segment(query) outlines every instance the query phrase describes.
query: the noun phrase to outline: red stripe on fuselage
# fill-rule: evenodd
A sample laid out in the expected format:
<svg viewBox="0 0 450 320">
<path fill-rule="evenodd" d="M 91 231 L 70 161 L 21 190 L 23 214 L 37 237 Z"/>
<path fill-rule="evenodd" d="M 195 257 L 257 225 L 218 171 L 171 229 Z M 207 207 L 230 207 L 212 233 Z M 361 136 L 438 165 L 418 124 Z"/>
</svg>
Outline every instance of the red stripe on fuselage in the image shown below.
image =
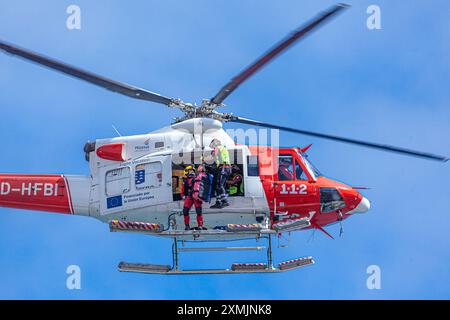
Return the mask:
<svg viewBox="0 0 450 320">
<path fill-rule="evenodd" d="M 43 211 L 72 214 L 70 194 L 67 181 L 63 175 L 37 175 L 15 174 L 0 174 L 0 206 L 21 209 Z"/>
</svg>

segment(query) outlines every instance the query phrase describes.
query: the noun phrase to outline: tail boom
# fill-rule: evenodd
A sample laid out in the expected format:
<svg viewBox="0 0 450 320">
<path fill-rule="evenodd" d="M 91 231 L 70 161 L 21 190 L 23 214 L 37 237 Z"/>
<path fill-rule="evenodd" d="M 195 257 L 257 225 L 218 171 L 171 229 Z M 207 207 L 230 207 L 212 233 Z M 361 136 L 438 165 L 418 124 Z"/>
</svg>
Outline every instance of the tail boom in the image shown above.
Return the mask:
<svg viewBox="0 0 450 320">
<path fill-rule="evenodd" d="M 68 214 L 88 214 L 88 203 L 90 186 L 88 177 L 67 177 L 63 175 L 54 175 L 48 174 L 44 175 L 12 174 L 0 174 L 0 207 L 5 207 L 29 210 L 45 211 L 50 212 Z M 76 203 L 74 203 L 74 199 L 72 193 L 76 194 Z M 70 190 L 72 186 L 74 190 Z"/>
</svg>

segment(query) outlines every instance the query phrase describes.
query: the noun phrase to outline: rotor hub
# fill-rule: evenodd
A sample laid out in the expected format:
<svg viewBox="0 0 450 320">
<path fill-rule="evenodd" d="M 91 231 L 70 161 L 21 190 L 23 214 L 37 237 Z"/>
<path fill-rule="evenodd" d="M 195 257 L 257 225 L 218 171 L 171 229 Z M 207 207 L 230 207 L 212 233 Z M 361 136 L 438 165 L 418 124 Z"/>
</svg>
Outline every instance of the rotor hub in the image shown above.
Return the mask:
<svg viewBox="0 0 450 320">
<path fill-rule="evenodd" d="M 175 118 L 175 123 L 195 118 L 209 118 L 223 122 L 229 121 L 232 117 L 232 113 L 222 113 L 215 110 L 221 107 L 226 107 L 223 103 L 218 104 L 214 103 L 209 99 L 203 99 L 201 104 L 199 107 L 197 104 L 187 103 L 179 99 L 174 99 L 169 106 L 175 108 L 177 108 L 184 113 L 184 116 Z"/>
</svg>

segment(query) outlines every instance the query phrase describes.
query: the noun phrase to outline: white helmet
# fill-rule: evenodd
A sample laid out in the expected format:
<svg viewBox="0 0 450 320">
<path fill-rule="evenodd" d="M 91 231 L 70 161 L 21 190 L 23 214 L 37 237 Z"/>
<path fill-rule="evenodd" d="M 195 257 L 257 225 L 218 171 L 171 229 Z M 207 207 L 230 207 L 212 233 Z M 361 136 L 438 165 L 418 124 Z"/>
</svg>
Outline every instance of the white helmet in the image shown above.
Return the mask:
<svg viewBox="0 0 450 320">
<path fill-rule="evenodd" d="M 213 147 L 211 148 L 221 145 L 221 141 L 219 139 L 215 138 L 211 141 L 210 146 L 211 147 Z"/>
</svg>

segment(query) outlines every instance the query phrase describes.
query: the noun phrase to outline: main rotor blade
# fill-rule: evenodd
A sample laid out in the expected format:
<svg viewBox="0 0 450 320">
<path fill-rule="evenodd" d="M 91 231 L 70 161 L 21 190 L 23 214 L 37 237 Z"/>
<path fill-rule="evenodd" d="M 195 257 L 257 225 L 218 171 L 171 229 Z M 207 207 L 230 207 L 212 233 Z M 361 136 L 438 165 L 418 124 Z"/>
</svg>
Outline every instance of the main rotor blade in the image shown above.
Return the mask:
<svg viewBox="0 0 450 320">
<path fill-rule="evenodd" d="M 10 54 L 19 56 L 23 58 L 66 74 L 112 91 L 118 93 L 134 98 L 168 105 L 174 100 L 146 90 L 123 83 L 112 80 L 78 68 L 53 59 L 16 46 L 2 41 L 0 41 L 0 49 Z"/>
<path fill-rule="evenodd" d="M 380 150 L 394 152 L 410 156 L 414 156 L 437 161 L 447 162 L 449 158 L 444 156 L 408 149 L 382 144 L 375 143 L 347 138 L 303 130 L 288 127 L 280 126 L 262 122 L 244 118 L 233 116 L 228 120 L 231 122 L 241 123 L 251 125 L 268 128 L 274 129 L 306 135 L 352 144 L 360 146 L 363 146 Z"/>
<path fill-rule="evenodd" d="M 285 51 L 296 42 L 303 38 L 309 33 L 334 16 L 343 9 L 344 9 L 350 6 L 346 4 L 336 4 L 326 11 L 320 14 L 309 22 L 294 31 L 283 40 L 235 77 L 220 90 L 210 101 L 215 104 L 220 104 L 236 89 L 245 81 L 269 62 Z"/>
</svg>

